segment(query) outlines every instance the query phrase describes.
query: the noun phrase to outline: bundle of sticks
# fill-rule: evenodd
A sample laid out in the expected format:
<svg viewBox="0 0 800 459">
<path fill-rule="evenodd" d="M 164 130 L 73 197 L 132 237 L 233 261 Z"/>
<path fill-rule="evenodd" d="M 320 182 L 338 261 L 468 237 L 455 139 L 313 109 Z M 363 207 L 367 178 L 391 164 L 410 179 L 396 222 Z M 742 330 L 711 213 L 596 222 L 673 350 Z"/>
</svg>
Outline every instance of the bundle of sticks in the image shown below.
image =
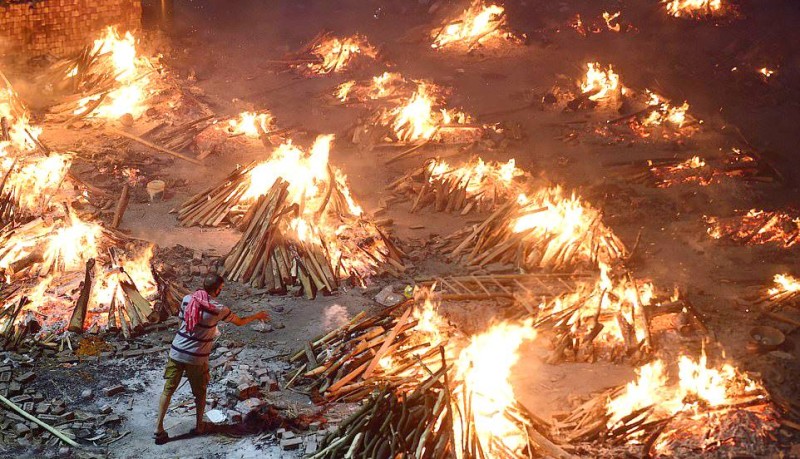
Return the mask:
<svg viewBox="0 0 800 459">
<path fill-rule="evenodd" d="M 447 163 L 437 159 L 427 160 L 423 166 L 413 170 L 390 184 L 387 188 L 393 195 L 386 204 L 411 201 L 411 213 L 430 207 L 437 212 L 459 212 L 463 216 L 473 211 L 486 212 L 511 199 L 515 199 L 522 188 L 521 177 L 525 174 L 515 168 L 513 160 L 505 164 L 494 162 L 484 163 L 480 158 L 476 158 L 459 167 L 451 167 Z"/>
<path fill-rule="evenodd" d="M 167 123 L 161 123 L 139 136 L 143 139 L 158 145 L 171 151 L 180 152 L 188 148 L 195 143 L 196 137 L 213 123 L 213 115 L 209 115 L 175 126 L 170 127 Z"/>
<path fill-rule="evenodd" d="M 453 259 L 460 256 L 471 266 L 484 266 L 490 263 L 509 263 L 529 271 L 541 268 L 556 270 L 575 268 L 581 265 L 588 267 L 596 266 L 601 262 L 610 264 L 626 255 L 625 246 L 602 221 L 602 213 L 574 199 L 570 200 L 561 196 L 559 191 L 550 190 L 545 193 L 540 193 L 524 205 L 515 200 L 507 202 L 490 215 L 480 224 L 459 231 L 447 239 L 451 241 L 447 246 Z"/>
<path fill-rule="evenodd" d="M 771 243 L 775 243 L 785 248 L 790 248 L 796 244 L 800 235 L 800 217 L 796 211 L 769 211 L 753 209 L 744 214 L 728 217 L 705 217 L 708 227 L 708 234 L 715 239 L 725 239 L 738 244 L 749 245 L 759 245 Z"/>
<path fill-rule="evenodd" d="M 254 161 L 247 165 L 237 168 L 217 184 L 213 185 L 190 198 L 182 204 L 178 212 L 178 220 L 182 226 L 218 226 L 226 221 L 241 228 L 241 221 L 245 214 L 241 200 L 250 185 L 250 174 L 258 162 Z"/>
<path fill-rule="evenodd" d="M 426 374 L 415 385 L 399 390 L 390 386 L 381 386 L 376 394 L 370 397 L 361 408 L 324 439 L 318 452 L 311 458 L 369 458 L 373 457 L 464 458 L 543 456 L 564 459 L 573 457 L 551 439 L 549 425 L 517 402 L 503 408 L 502 416 L 510 421 L 518 431 L 520 437 L 525 439 L 523 445 L 506 445 L 504 437 L 489 435 L 476 429 L 476 413 L 472 396 L 460 397 L 456 394 L 467 392 L 464 382 L 452 381 L 444 347 L 434 348 L 440 361 L 439 368 L 435 371 L 423 362 L 418 363 Z"/>
<path fill-rule="evenodd" d="M 47 156 L 29 155 L 25 158 L 20 157 L 14 158 L 10 165 L 0 179 L 0 223 L 6 225 L 15 222 L 21 222 L 40 215 L 45 212 L 54 196 L 60 189 L 69 172 L 71 159 L 65 155 L 53 155 Z"/>
<path fill-rule="evenodd" d="M 774 276 L 774 286 L 761 292 L 758 296 L 754 298 L 754 303 L 765 305 L 769 309 L 773 310 L 786 305 L 798 307 L 797 298 L 800 297 L 800 279 L 790 275 L 784 274 L 778 274 Z"/>
<path fill-rule="evenodd" d="M 439 355 L 436 345 L 441 343 L 433 343 L 421 339 L 415 328 L 420 320 L 411 316 L 415 309 L 414 301 L 409 300 L 369 316 L 362 312 L 346 324 L 309 342 L 289 359 L 298 366 L 287 386 L 292 384 L 297 380 L 304 383 L 305 390 L 326 401 L 359 401 L 380 385 L 398 389 L 416 385 L 420 379 L 419 368 L 420 361 L 432 367 L 438 363 Z"/>
<path fill-rule="evenodd" d="M 375 60 L 378 56 L 378 50 L 372 46 L 363 35 L 354 35 L 349 37 L 339 38 L 329 31 L 323 31 L 318 34 L 298 50 L 285 55 L 283 59 L 272 61 L 272 63 L 286 65 L 297 70 L 306 75 L 323 75 L 342 71 L 353 64 L 353 60 L 360 56 Z"/>
<path fill-rule="evenodd" d="M 300 284 L 307 298 L 314 298 L 317 292 L 331 293 L 338 288 L 340 279 L 348 279 L 363 285 L 366 277 L 383 273 L 399 276 L 405 269 L 401 261 L 404 254 L 372 223 L 335 209 L 347 209 L 345 198 L 336 185 L 336 181 L 330 181 L 326 200 L 315 214 L 315 222 L 301 218 L 299 205 L 288 201 L 288 183 L 278 178 L 268 192 L 262 196 L 246 211 L 240 226 L 245 233 L 224 260 L 224 268 L 227 277 L 235 281 L 249 283 L 257 288 L 264 288 L 276 293 L 286 293 L 287 286 Z M 341 221 L 337 234 L 323 234 L 319 225 L 326 212 L 330 212 Z"/>
</svg>

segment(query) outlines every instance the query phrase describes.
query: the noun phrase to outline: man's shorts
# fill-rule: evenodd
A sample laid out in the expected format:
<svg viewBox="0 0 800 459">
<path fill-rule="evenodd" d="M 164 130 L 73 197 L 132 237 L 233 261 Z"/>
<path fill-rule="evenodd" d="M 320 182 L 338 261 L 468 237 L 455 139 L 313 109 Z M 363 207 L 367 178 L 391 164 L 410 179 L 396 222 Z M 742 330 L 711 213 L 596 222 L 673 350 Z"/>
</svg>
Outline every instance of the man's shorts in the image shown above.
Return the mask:
<svg viewBox="0 0 800 459">
<path fill-rule="evenodd" d="M 197 365 L 188 364 L 176 361 L 169 357 L 164 376 L 166 381 L 162 394 L 171 396 L 179 386 L 184 373 L 189 381 L 192 392 L 196 398 L 205 400 L 207 386 L 210 380 L 208 363 Z"/>
</svg>

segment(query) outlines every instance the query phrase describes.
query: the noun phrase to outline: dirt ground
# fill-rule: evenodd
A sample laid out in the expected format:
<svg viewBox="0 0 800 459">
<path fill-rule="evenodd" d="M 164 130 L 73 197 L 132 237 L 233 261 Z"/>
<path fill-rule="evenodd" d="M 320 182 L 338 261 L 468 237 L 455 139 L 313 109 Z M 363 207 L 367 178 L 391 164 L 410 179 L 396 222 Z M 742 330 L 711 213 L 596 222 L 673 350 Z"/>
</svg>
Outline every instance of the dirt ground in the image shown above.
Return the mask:
<svg viewBox="0 0 800 459">
<path fill-rule="evenodd" d="M 347 139 L 347 132 L 361 114 L 357 109 L 328 106 L 320 97 L 347 78 L 370 77 L 384 69 L 379 65 L 358 71 L 355 75 L 302 79 L 267 64 L 326 28 L 342 34 L 360 32 L 380 47 L 393 69 L 411 77 L 424 77 L 453 87 L 452 104 L 476 115 L 481 122 L 519 122 L 526 137 L 501 150 L 479 152 L 486 159 L 516 158 L 518 166 L 574 190 L 605 211 L 605 220 L 630 248 L 641 237 L 632 266 L 637 278 L 646 278 L 667 291 L 675 287 L 696 306 L 726 354 L 742 369 L 762 374 L 769 389 L 788 394 L 797 392 L 796 335 L 791 328 L 761 319 L 745 298 L 769 284 L 775 273 L 800 271 L 795 251 L 765 246 L 737 246 L 714 241 L 705 234 L 704 215 L 728 215 L 738 208 L 798 206 L 795 179 L 800 172 L 794 151 L 800 135 L 794 125 L 800 111 L 796 84 L 800 67 L 797 34 L 798 3 L 789 0 L 768 2 L 740 1 L 744 18 L 723 25 L 669 20 L 654 2 L 567 0 L 556 2 L 506 1 L 512 26 L 529 36 L 529 44 L 504 55 L 442 56 L 410 32 L 431 25 L 426 1 L 344 0 L 260 1 L 176 0 L 176 25 L 169 38 L 173 52 L 165 58 L 171 70 L 183 75 L 194 73 L 217 115 L 234 115 L 244 108 L 269 109 L 283 126 L 301 126 L 300 142 L 308 143 L 317 133 L 335 133 L 338 138 L 330 160 L 348 174 L 354 195 L 368 211 L 377 207 L 386 185 L 422 160 L 422 156 L 388 166 L 382 164 L 391 152 L 378 150 L 364 156 Z M 656 89 L 674 100 L 689 100 L 692 114 L 704 120 L 704 133 L 689 141 L 607 145 L 589 141 L 563 142 L 566 124 L 598 115 L 526 108 L 525 94 L 542 93 L 562 79 L 577 79 L 584 61 L 613 62 L 627 87 Z M 56 366 L 38 376 L 36 386 L 60 386 L 66 398 L 78 400 L 83 387 L 101 387 L 117 379 L 132 388 L 110 403 L 125 419 L 121 429 L 131 433 L 98 454 L 121 458 L 204 457 L 235 458 L 300 456 L 278 448 L 273 430 L 216 433 L 206 436 L 176 439 L 161 447 L 151 440 L 166 353 L 81 366 L 81 384 L 65 385 L 71 368 Z M 225 325 L 219 347 L 244 346 L 234 364 L 267 368 L 281 376 L 290 368 L 281 358 L 301 347 L 304 341 L 344 322 L 358 312 L 377 307 L 372 298 L 387 283 L 401 289 L 419 278 L 458 270 L 434 253 L 412 262 L 417 269 L 406 279 L 378 279 L 367 289 L 354 289 L 314 300 L 270 296 L 248 287 L 232 284 L 220 299 L 241 315 L 267 309 L 281 327 L 267 333 Z M 180 228 L 170 211 L 191 195 L 226 175 L 234 165 L 265 157 L 264 150 L 256 147 L 210 158 L 204 168 L 177 162 L 150 178 L 184 178 L 189 186 L 171 191 L 162 203 L 132 202 L 121 228 L 165 248 L 179 245 L 215 256 L 225 255 L 239 237 L 232 229 Z M 686 185 L 661 190 L 625 183 L 606 166 L 613 161 L 705 153 L 742 145 L 747 141 L 787 177 L 783 184 L 728 183 L 709 187 Z M 567 408 L 570 395 L 585 394 L 631 380 L 632 367 L 607 363 L 546 365 L 539 346 L 527 346 L 514 372 L 515 392 L 524 404 L 542 416 Z M 448 234 L 470 219 L 429 212 L 409 214 L 405 205 L 389 209 L 397 238 L 409 240 Z M 639 32 L 581 37 L 564 25 L 578 11 L 587 17 L 618 8 Z M 787 332 L 786 356 L 748 354 L 745 347 L 751 327 L 758 324 L 777 326 Z M 269 397 L 285 413 L 313 413 L 317 409 L 303 395 L 280 390 Z M 183 435 L 192 427 L 195 414 L 183 404 L 168 413 L 166 427 L 172 437 Z M 731 70 L 766 65 L 779 69 L 769 83 Z M 53 147 L 74 147 L 74 139 L 45 131 L 44 138 Z M 173 407 L 192 400 L 187 386 L 176 394 Z M 169 340 L 172 329 L 149 335 L 153 342 Z M 427 149 L 424 157 L 450 151 Z M 223 391 L 217 381 L 210 391 Z"/>
</svg>

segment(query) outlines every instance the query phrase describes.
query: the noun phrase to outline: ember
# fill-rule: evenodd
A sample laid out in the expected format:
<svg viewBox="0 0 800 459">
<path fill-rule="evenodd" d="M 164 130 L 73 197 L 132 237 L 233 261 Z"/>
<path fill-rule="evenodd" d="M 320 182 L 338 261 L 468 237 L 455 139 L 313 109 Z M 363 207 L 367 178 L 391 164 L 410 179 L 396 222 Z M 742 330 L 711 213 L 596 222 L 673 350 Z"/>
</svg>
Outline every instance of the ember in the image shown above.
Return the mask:
<svg viewBox="0 0 800 459">
<path fill-rule="evenodd" d="M 779 244 L 784 248 L 789 248 L 796 244 L 798 236 L 800 236 L 800 216 L 787 212 L 752 209 L 745 214 L 731 217 L 704 217 L 708 227 L 707 233 L 714 239 L 727 239 L 736 243 L 757 245 L 773 243 Z"/>
<path fill-rule="evenodd" d="M 497 40 L 514 40 L 514 35 L 505 29 L 506 21 L 503 7 L 496 4 L 487 5 L 481 0 L 474 0 L 468 9 L 464 11 L 456 18 L 449 20 L 439 28 L 431 32 L 432 43 L 431 47 L 435 49 L 450 48 L 456 48 L 469 52 L 479 46 L 484 46 L 489 42 Z"/>
</svg>

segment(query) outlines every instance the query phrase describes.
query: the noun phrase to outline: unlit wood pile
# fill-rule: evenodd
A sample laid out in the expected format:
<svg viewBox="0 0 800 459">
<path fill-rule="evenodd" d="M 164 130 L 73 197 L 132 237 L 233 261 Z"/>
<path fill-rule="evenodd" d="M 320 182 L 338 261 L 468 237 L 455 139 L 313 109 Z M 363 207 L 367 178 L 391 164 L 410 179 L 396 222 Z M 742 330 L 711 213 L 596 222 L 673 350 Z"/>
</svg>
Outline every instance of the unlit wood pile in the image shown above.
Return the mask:
<svg viewBox="0 0 800 459">
<path fill-rule="evenodd" d="M 227 220 L 236 226 L 241 222 L 243 212 L 236 208 L 242 205 L 240 201 L 250 186 L 250 173 L 257 163 L 253 162 L 247 165 L 236 169 L 223 180 L 217 184 L 211 186 L 185 201 L 178 212 L 178 218 L 182 226 L 218 226 Z"/>
<path fill-rule="evenodd" d="M 168 126 L 167 123 L 161 123 L 144 133 L 140 137 L 161 147 L 171 151 L 180 152 L 188 148 L 195 143 L 195 139 L 200 133 L 211 125 L 213 116 L 206 116 L 175 126 Z"/>
<path fill-rule="evenodd" d="M 419 375 L 410 372 L 422 362 L 436 367 L 439 360 L 439 352 L 434 343 L 416 342 L 414 332 L 418 321 L 411 317 L 414 303 L 410 300 L 367 317 L 364 312 L 356 316 L 347 324 L 325 335 L 308 342 L 303 348 L 289 359 L 298 366 L 289 384 L 302 377 L 301 381 L 306 382 L 305 389 L 327 401 L 357 401 L 362 399 L 377 387 L 387 385 L 398 389 L 419 383 Z M 393 364 L 388 368 L 378 364 L 384 358 L 390 358 Z"/>
<path fill-rule="evenodd" d="M 738 244 L 746 245 L 750 244 L 757 245 L 775 243 L 785 248 L 793 247 L 797 242 L 800 235 L 800 215 L 795 211 L 764 211 L 752 210 L 745 214 L 729 217 L 706 217 L 706 221 L 709 225 L 708 232 L 714 239 L 725 239 Z"/>
<path fill-rule="evenodd" d="M 471 228 L 467 228 L 450 237 L 450 256 L 454 258 L 462 257 L 469 266 L 484 266 L 491 263 L 512 264 L 527 270 L 546 268 L 552 270 L 572 269 L 582 265 L 586 267 L 597 266 L 600 261 L 611 262 L 622 258 L 626 252 L 624 245 L 602 222 L 600 212 L 596 214 L 585 228 L 567 238 L 560 236 L 558 228 L 542 237 L 532 237 L 528 234 L 542 228 L 535 228 L 515 233 L 513 227 L 515 221 L 522 216 L 548 211 L 547 206 L 537 209 L 525 208 L 515 201 L 511 201 L 500 207 L 480 224 Z"/>
<path fill-rule="evenodd" d="M 339 287 L 340 280 L 349 278 L 358 283 L 363 283 L 365 277 L 385 272 L 397 276 L 406 269 L 400 261 L 404 254 L 371 223 L 336 212 L 342 218 L 348 218 L 347 234 L 337 234 L 332 236 L 318 235 L 310 231 L 306 241 L 291 233 L 290 222 L 299 213 L 299 206 L 288 201 L 288 182 L 278 179 L 267 194 L 263 195 L 248 209 L 241 224 L 244 234 L 225 259 L 224 267 L 226 276 L 231 280 L 246 283 L 278 293 L 286 292 L 287 287 L 299 283 L 308 298 L 314 298 L 317 292 L 331 293 Z M 317 215 L 321 217 L 328 207 L 339 209 L 347 208 L 342 194 L 331 189 L 326 203 L 318 210 Z M 334 237 L 343 250 L 351 250 L 350 254 L 343 253 L 335 260 L 324 237 Z M 347 265 L 357 258 L 361 262 L 366 263 L 366 267 L 358 268 Z"/>
</svg>

